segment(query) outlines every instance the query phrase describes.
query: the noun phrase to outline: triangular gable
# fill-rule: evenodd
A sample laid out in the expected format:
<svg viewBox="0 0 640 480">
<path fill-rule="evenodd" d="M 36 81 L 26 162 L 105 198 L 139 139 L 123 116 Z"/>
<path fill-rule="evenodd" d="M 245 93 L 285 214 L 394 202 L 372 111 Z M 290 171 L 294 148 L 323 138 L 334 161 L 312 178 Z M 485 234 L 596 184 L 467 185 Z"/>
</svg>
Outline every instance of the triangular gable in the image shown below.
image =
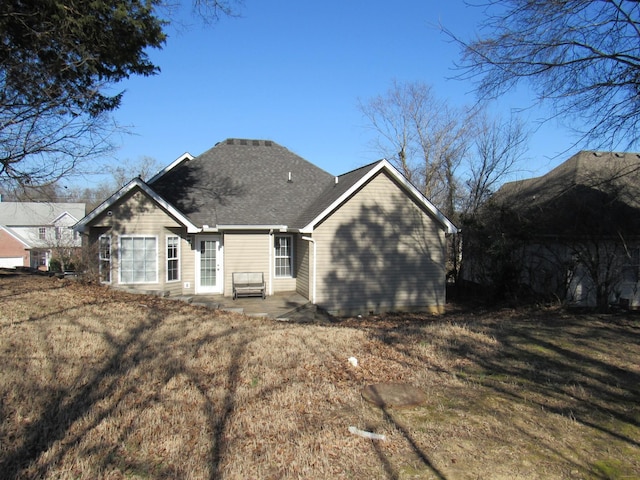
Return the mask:
<svg viewBox="0 0 640 480">
<path fill-rule="evenodd" d="M 314 228 L 322 221 L 331 214 L 345 201 L 380 172 L 384 170 L 390 174 L 416 202 L 423 206 L 427 211 L 431 212 L 447 233 L 457 233 L 457 227 L 401 174 L 398 170 L 391 165 L 387 160 L 383 159 L 370 169 L 357 181 L 300 230 L 301 233 L 312 233 Z"/>
<path fill-rule="evenodd" d="M 196 226 L 185 216 L 172 205 L 165 200 L 155 192 L 143 181 L 139 178 L 135 178 L 102 203 L 80 221 L 74 225 L 73 229 L 80 232 L 84 232 L 88 224 L 133 189 L 137 187 L 146 193 L 154 201 L 171 215 L 180 223 L 187 228 L 187 233 L 198 233 L 202 229 Z"/>
<path fill-rule="evenodd" d="M 78 221 L 78 219 L 67 211 L 63 212 L 55 218 L 53 219 L 52 224 L 54 224 L 54 225 L 61 219 L 66 216 L 70 217 L 76 224 Z"/>
<path fill-rule="evenodd" d="M 157 180 L 170 171 L 185 161 L 189 161 L 195 159 L 190 153 L 186 152 L 175 160 L 169 165 L 164 168 L 157 173 L 150 179 L 148 180 L 147 184 L 153 184 Z"/>
<path fill-rule="evenodd" d="M 27 249 L 31 249 L 33 247 L 29 243 L 18 234 L 14 232 L 11 228 L 0 225 L 0 229 L 3 230 L 12 237 L 24 245 Z"/>
</svg>

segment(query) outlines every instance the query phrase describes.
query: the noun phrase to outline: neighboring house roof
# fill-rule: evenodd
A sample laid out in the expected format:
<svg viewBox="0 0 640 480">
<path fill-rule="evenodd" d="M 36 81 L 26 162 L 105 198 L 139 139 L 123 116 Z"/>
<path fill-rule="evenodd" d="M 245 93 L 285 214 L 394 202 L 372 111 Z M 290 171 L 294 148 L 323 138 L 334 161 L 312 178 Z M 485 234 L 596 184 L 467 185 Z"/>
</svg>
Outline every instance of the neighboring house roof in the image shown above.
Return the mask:
<svg viewBox="0 0 640 480">
<path fill-rule="evenodd" d="M 540 177 L 507 183 L 500 188 L 492 198 L 494 203 L 507 208 L 536 225 L 538 233 L 555 234 L 610 232 L 631 233 L 640 233 L 640 154 L 587 151 L 581 151 L 548 173 Z"/>
<path fill-rule="evenodd" d="M 0 225 L 15 226 L 42 226 L 53 225 L 56 219 L 62 216 L 66 213 L 72 216 L 75 220 L 83 218 L 85 214 L 85 203 L 37 202 L 0 202 Z"/>
<path fill-rule="evenodd" d="M 430 212 L 449 234 L 456 231 L 455 226 L 393 167 L 385 159 L 335 177 L 285 148 L 270 140 L 227 139 L 197 157 L 185 154 L 154 176 L 148 184 L 136 179 L 105 201 L 75 226 L 81 231 L 95 218 L 134 187 L 142 189 L 192 232 L 220 229 L 241 228 L 278 228 L 311 232 L 314 226 L 366 183 L 374 175 L 385 169 L 399 183 L 412 198 Z"/>
</svg>

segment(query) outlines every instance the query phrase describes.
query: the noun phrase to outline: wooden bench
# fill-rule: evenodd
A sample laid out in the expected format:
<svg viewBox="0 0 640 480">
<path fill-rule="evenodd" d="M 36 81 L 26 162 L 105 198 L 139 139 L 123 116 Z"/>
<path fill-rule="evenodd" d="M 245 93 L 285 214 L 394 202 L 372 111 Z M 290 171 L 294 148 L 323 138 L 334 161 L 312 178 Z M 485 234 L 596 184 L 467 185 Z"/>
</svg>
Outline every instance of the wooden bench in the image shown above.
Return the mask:
<svg viewBox="0 0 640 480">
<path fill-rule="evenodd" d="M 241 296 L 260 296 L 264 299 L 266 296 L 266 288 L 263 272 L 232 272 L 233 294 L 233 300 Z"/>
</svg>

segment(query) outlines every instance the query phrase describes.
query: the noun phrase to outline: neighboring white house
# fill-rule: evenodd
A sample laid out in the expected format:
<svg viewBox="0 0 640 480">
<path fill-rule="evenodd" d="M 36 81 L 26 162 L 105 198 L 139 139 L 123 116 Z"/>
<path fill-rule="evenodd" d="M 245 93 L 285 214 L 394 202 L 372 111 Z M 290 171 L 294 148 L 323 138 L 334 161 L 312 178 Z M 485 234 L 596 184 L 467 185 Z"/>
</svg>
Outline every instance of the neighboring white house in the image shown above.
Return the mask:
<svg viewBox="0 0 640 480">
<path fill-rule="evenodd" d="M 81 237 L 69 227 L 85 216 L 85 203 L 13 202 L 0 202 L 0 268 L 28 267 L 48 270 L 51 258 L 63 251 L 67 252 L 81 247 Z"/>
</svg>

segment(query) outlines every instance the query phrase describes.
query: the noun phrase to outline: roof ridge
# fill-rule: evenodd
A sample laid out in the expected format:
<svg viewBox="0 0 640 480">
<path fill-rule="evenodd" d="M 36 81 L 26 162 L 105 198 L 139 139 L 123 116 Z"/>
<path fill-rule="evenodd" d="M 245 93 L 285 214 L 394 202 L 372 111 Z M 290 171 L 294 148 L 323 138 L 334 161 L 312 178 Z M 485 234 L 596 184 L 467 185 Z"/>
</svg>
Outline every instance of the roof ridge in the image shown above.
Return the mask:
<svg viewBox="0 0 640 480">
<path fill-rule="evenodd" d="M 275 145 L 280 146 L 275 142 L 268 139 L 257 139 L 235 138 L 227 138 L 221 142 L 215 143 L 214 147 L 220 144 L 232 145 L 251 146 L 260 146 L 271 147 Z"/>
<path fill-rule="evenodd" d="M 356 172 L 360 170 L 367 169 L 369 169 L 375 165 L 379 164 L 379 163 L 384 161 L 387 160 L 383 158 L 378 160 L 362 166 L 336 176 L 339 178 Z"/>
</svg>

